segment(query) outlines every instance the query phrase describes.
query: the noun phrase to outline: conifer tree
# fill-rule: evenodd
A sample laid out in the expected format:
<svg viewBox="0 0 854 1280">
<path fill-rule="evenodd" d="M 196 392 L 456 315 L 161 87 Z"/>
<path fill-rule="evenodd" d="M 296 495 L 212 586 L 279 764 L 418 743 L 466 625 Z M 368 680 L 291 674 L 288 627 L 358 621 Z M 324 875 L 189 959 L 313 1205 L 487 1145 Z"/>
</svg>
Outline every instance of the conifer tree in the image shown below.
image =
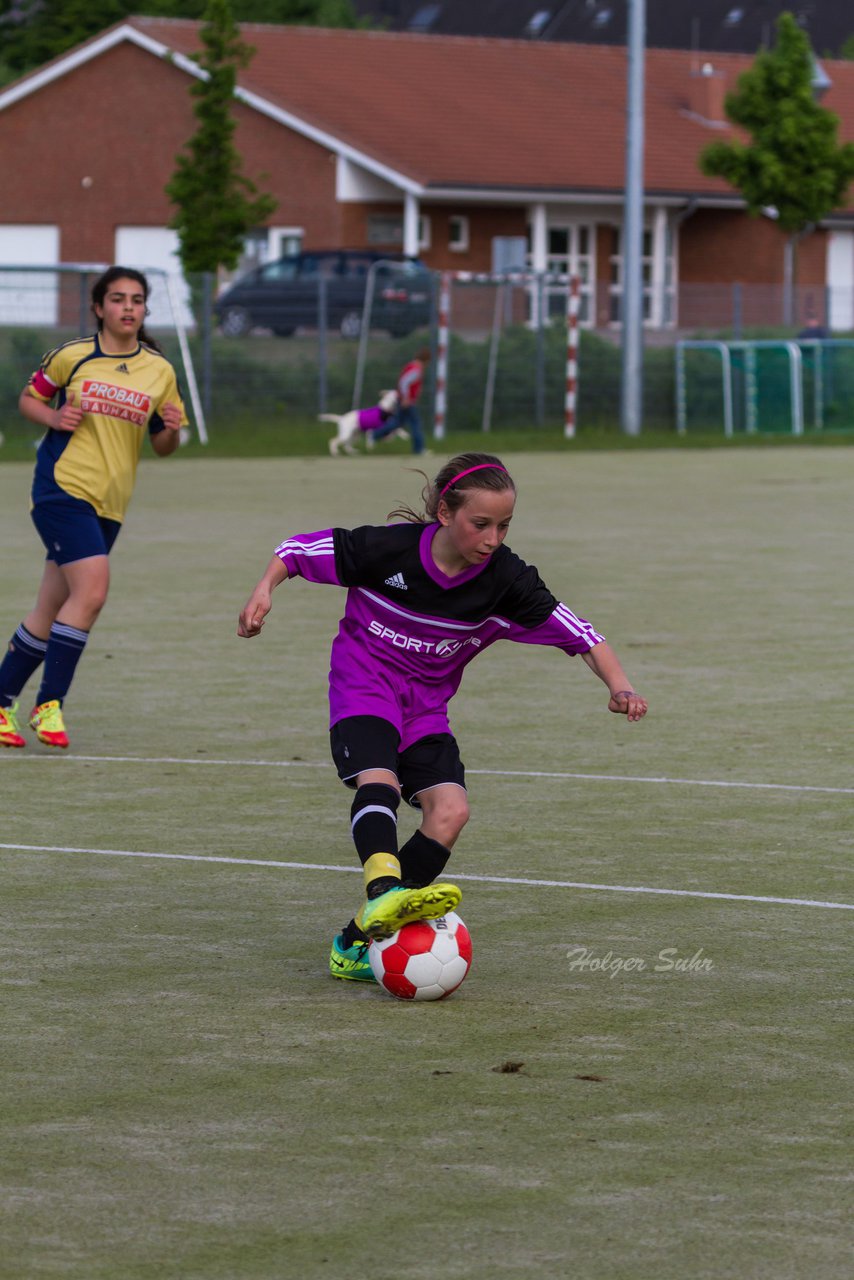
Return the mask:
<svg viewBox="0 0 854 1280">
<path fill-rule="evenodd" d="M 205 76 L 192 84 L 198 129 L 177 159 L 176 170 L 165 190 L 177 209 L 170 225 L 179 232 L 180 256 L 185 273 L 214 272 L 221 266 L 234 270 L 241 256 L 247 232 L 267 219 L 277 205 L 271 196 L 259 193 L 254 183 L 241 172 L 241 161 L 233 140 L 236 122 L 231 112 L 238 69 L 247 66 L 254 51 L 241 41 L 227 0 L 209 0 L 200 34 L 204 51 L 195 57 Z"/>
</svg>

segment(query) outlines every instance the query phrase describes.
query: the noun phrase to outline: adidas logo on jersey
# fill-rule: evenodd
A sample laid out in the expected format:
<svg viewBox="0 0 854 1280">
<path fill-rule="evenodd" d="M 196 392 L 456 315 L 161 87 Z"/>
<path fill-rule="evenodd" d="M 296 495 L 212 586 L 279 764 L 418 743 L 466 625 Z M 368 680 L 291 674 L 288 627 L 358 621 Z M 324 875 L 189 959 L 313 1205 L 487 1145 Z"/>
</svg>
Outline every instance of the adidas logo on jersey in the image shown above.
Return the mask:
<svg viewBox="0 0 854 1280">
<path fill-rule="evenodd" d="M 397 589 L 406 591 L 408 588 L 403 577 L 402 573 L 399 572 L 394 574 L 385 580 L 385 584 Z"/>
<path fill-rule="evenodd" d="M 124 362 L 115 367 L 115 371 L 121 373 L 125 374 L 129 374 L 130 372 L 127 365 Z"/>
</svg>

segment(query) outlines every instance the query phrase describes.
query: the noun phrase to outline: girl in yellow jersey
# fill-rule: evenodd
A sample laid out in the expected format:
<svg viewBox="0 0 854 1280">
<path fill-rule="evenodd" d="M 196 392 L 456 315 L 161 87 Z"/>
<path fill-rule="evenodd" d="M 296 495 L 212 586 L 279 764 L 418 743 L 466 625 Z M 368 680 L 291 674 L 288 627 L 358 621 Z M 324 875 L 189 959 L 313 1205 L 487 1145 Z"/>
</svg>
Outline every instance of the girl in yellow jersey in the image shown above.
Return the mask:
<svg viewBox="0 0 854 1280">
<path fill-rule="evenodd" d="M 48 553 L 35 605 L 14 633 L 0 668 L 0 745 L 25 747 L 17 719 L 18 696 L 34 671 L 44 662 L 42 681 L 28 722 L 43 744 L 64 748 L 69 746 L 61 709 L 90 632 L 106 600 L 109 586 L 109 552 L 118 534 L 134 487 L 136 469 L 146 432 L 157 455 L 168 456 L 178 447 L 180 429 L 187 421 L 173 368 L 143 328 L 149 289 L 144 274 L 115 265 L 94 284 L 91 297 L 98 330 L 93 336 L 74 340 L 48 353 L 20 396 L 19 407 L 25 418 L 47 429 L 39 445 L 32 491 L 32 519 Z"/>
</svg>

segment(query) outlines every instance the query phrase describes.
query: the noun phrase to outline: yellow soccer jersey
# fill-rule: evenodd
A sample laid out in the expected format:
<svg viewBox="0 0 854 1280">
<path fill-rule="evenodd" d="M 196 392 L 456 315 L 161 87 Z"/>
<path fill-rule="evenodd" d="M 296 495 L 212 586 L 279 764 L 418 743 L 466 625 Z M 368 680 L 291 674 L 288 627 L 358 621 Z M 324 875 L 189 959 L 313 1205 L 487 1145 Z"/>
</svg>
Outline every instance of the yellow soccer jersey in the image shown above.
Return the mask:
<svg viewBox="0 0 854 1280">
<path fill-rule="evenodd" d="M 48 403 L 56 397 L 58 406 L 69 400 L 83 410 L 84 417 L 73 433 L 49 429 L 39 445 L 33 489 L 33 502 L 48 501 L 67 494 L 90 503 L 101 517 L 122 522 L 134 487 L 136 470 L 146 430 L 152 435 L 165 429 L 159 410 L 170 400 L 181 408 L 184 425 L 187 420 L 173 368 L 163 355 L 142 344 L 132 354 L 108 355 L 100 349 L 100 334 L 71 341 L 48 353 L 28 384 L 28 393 Z"/>
</svg>

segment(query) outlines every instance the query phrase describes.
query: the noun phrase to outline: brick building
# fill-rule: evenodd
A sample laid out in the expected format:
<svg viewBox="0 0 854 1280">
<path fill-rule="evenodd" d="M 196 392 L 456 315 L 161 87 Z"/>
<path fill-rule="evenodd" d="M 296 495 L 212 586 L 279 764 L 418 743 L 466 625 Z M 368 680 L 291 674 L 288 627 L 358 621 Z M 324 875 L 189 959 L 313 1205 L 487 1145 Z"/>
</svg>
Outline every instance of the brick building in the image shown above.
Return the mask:
<svg viewBox="0 0 854 1280">
<path fill-rule="evenodd" d="M 279 201 L 269 226 L 258 229 L 249 248 L 266 258 L 291 247 L 366 247 L 417 254 L 433 268 L 490 270 L 494 237 L 525 237 L 533 268 L 580 272 L 583 280 L 583 322 L 606 325 L 614 321 L 619 306 L 624 165 L 626 55 L 621 47 L 249 25 L 241 33 L 256 53 L 239 82 L 236 139 L 245 172 Z M 173 172 L 175 157 L 195 129 L 190 93 L 199 23 L 138 17 L 110 29 L 0 92 L 0 148 L 7 177 L 0 215 L 0 264 L 122 261 L 143 266 L 174 266 L 175 240 L 164 186 Z M 745 55 L 649 49 L 646 56 L 645 232 L 646 316 L 652 326 L 691 323 L 692 288 L 744 284 L 779 289 L 783 273 L 783 235 L 770 218 L 749 219 L 736 192 L 699 172 L 696 158 L 708 141 L 729 135 L 723 116 L 723 93 L 753 61 Z M 798 255 L 799 285 L 818 296 L 831 287 L 831 318 L 836 329 L 854 328 L 854 200 L 802 241 Z M 825 62 L 831 84 L 823 103 L 841 117 L 841 138 L 854 138 L 854 62 Z"/>
</svg>

